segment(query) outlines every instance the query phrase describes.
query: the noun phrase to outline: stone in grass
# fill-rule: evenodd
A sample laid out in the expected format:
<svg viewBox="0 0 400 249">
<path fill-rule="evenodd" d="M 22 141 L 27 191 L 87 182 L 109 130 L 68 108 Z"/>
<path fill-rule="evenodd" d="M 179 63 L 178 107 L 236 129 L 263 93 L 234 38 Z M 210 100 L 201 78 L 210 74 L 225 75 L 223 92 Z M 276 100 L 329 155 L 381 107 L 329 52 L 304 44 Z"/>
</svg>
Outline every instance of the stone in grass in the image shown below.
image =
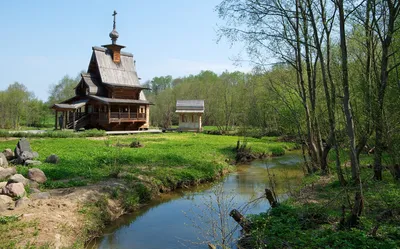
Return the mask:
<svg viewBox="0 0 400 249">
<path fill-rule="evenodd" d="M 32 193 L 30 196 L 30 197 L 32 200 L 43 199 L 49 199 L 51 195 L 49 194 L 51 193 L 45 192 L 39 192 L 37 193 Z"/>
<path fill-rule="evenodd" d="M 57 164 L 58 164 L 60 160 L 58 156 L 55 154 L 51 154 L 53 155 L 48 156 L 45 161 L 46 163 Z"/>
<path fill-rule="evenodd" d="M 27 166 L 37 166 L 43 164 L 39 161 L 33 160 L 26 160 L 24 164 Z"/>
<path fill-rule="evenodd" d="M 16 168 L 14 167 L 4 168 L 0 167 L 0 181 L 5 180 L 11 176 L 15 174 L 16 174 Z"/>
<path fill-rule="evenodd" d="M 32 152 L 33 158 L 34 159 L 39 158 L 39 156 L 38 152 L 34 151 Z"/>
<path fill-rule="evenodd" d="M 30 146 L 30 144 L 26 138 L 21 138 L 18 142 L 14 152 L 16 157 L 20 156 L 24 151 L 32 152 L 32 150 Z"/>
<path fill-rule="evenodd" d="M 2 189 L 2 193 L 12 197 L 23 197 L 25 194 L 25 189 L 23 184 L 21 183 L 9 183 Z"/>
<path fill-rule="evenodd" d="M 34 181 L 38 183 L 44 183 L 47 179 L 43 171 L 37 168 L 30 168 L 28 172 L 28 177 L 29 179 Z"/>
<path fill-rule="evenodd" d="M 37 188 L 32 188 L 31 186 L 30 190 L 31 194 L 40 193 L 42 192 Z"/>
<path fill-rule="evenodd" d="M 7 160 L 12 160 L 14 157 L 14 152 L 10 149 L 8 148 L 6 149 L 2 152 L 5 156 Z"/>
<path fill-rule="evenodd" d="M 39 188 L 39 183 L 36 182 L 32 180 L 28 179 L 28 186 L 31 188 Z"/>
<path fill-rule="evenodd" d="M 28 206 L 31 202 L 31 200 L 30 199 L 26 197 L 23 197 L 19 199 L 15 202 L 15 208 L 22 208 Z"/>
<path fill-rule="evenodd" d="M 12 198 L 6 195 L 0 195 L 0 212 L 4 211 L 14 206 L 13 203 L 14 203 Z"/>
<path fill-rule="evenodd" d="M 0 153 L 0 167 L 6 167 L 8 166 L 8 162 L 6 156 L 2 153 Z"/>
<path fill-rule="evenodd" d="M 12 176 L 11 176 L 8 181 L 8 183 L 23 183 L 24 186 L 27 186 L 29 184 L 29 180 L 24 177 L 24 176 L 20 174 L 16 174 Z"/>
</svg>

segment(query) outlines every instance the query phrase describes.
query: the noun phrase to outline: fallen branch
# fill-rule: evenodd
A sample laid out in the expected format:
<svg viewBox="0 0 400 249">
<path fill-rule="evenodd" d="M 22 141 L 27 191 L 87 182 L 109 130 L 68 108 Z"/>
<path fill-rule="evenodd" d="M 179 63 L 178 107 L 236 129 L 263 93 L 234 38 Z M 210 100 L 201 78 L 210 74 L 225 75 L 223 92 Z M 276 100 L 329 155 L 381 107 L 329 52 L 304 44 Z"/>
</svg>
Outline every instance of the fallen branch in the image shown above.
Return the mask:
<svg viewBox="0 0 400 249">
<path fill-rule="evenodd" d="M 234 209 L 228 214 L 242 227 L 242 228 L 246 233 L 250 231 L 251 229 L 251 224 L 238 210 Z"/>
</svg>

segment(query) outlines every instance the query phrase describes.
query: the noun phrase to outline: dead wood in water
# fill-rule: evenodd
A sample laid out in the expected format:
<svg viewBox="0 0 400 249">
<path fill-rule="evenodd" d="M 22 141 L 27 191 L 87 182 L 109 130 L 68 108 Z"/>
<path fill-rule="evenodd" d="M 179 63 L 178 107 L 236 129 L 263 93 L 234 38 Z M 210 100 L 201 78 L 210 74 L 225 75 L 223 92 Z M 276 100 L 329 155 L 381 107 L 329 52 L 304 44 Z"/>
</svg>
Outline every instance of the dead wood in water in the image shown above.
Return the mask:
<svg viewBox="0 0 400 249">
<path fill-rule="evenodd" d="M 218 248 L 214 245 L 210 243 L 209 242 L 208 247 L 210 249 L 216 249 Z"/>
<path fill-rule="evenodd" d="M 274 208 L 278 206 L 279 204 L 275 196 L 271 190 L 267 188 L 265 190 L 266 197 L 269 202 L 271 207 Z"/>
<path fill-rule="evenodd" d="M 251 229 L 251 224 L 238 210 L 234 209 L 228 214 L 242 227 L 242 228 L 246 233 L 250 231 Z"/>
</svg>

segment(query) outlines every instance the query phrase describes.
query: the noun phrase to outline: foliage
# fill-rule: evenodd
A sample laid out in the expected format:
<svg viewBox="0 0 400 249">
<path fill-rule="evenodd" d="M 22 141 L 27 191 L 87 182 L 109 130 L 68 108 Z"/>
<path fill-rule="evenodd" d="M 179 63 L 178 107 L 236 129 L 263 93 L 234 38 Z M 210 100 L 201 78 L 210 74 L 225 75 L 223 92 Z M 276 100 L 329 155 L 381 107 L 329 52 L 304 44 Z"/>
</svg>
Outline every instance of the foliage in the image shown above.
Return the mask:
<svg viewBox="0 0 400 249">
<path fill-rule="evenodd" d="M 21 125 L 34 126 L 42 126 L 46 125 L 47 120 L 49 112 L 47 105 L 40 100 L 36 98 L 32 92 L 29 92 L 27 88 L 21 83 L 16 82 L 9 85 L 5 91 L 0 91 L 0 128 L 4 129 L 8 128 L 19 129 Z"/>
<path fill-rule="evenodd" d="M 398 190 L 399 184 L 391 179 L 389 172 L 385 172 L 383 182 L 371 181 L 371 174 L 363 173 L 365 206 L 364 213 L 357 228 L 343 229 L 339 224 L 342 217 L 341 205 L 347 202 L 347 193 L 350 197 L 358 189 L 354 186 L 349 186 L 344 190 L 336 179 L 327 185 L 316 183 L 312 202 L 308 200 L 303 200 L 297 196 L 289 199 L 276 208 L 272 209 L 268 212 L 250 216 L 254 226 L 251 236 L 259 248 L 280 248 L 284 247 L 299 248 L 398 248 L 400 245 L 398 224 L 400 216 L 398 205 L 400 198 L 400 194 Z M 389 217 L 379 218 L 384 210 L 391 210 Z M 377 236 L 373 236 L 371 232 L 378 223 L 379 225 Z M 309 185 L 311 181 L 315 183 L 318 178 L 312 177 L 314 179 L 307 179 L 303 184 Z M 350 213 L 351 207 L 346 204 L 346 212 Z"/>
<path fill-rule="evenodd" d="M 75 89 L 74 89 L 78 84 L 80 80 L 81 76 L 80 77 L 80 73 L 74 78 L 73 78 L 68 75 L 66 75 L 56 84 L 51 85 L 49 89 L 49 94 L 48 103 L 50 107 L 52 105 L 68 99 L 74 96 L 75 96 Z"/>
</svg>

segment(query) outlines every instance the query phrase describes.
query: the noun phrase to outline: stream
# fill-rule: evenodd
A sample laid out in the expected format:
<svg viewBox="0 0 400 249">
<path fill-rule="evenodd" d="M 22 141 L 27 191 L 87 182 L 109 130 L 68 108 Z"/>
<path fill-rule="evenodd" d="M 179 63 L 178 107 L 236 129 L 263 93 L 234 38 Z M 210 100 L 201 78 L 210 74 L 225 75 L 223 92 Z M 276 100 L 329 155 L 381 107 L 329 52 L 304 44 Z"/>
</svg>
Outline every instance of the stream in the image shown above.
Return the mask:
<svg viewBox="0 0 400 249">
<path fill-rule="evenodd" d="M 266 212 L 270 206 L 266 198 L 260 198 L 263 194 L 265 188 L 269 187 L 267 179 L 272 179 L 276 184 L 276 190 L 279 200 L 285 199 L 290 190 L 299 185 L 303 173 L 299 165 L 302 160 L 299 152 L 289 152 L 283 156 L 254 161 L 249 165 L 238 166 L 237 171 L 228 175 L 218 183 L 206 184 L 186 190 L 179 190 L 169 194 L 164 194 L 142 209 L 118 219 L 105 231 L 105 235 L 91 244 L 89 248 L 153 249 L 208 248 L 204 241 L 213 241 L 204 234 L 210 234 L 215 226 L 222 227 L 217 211 L 219 206 L 225 214 L 234 208 L 240 210 L 244 215 Z M 238 227 L 231 217 L 225 215 L 223 222 L 225 228 Z M 233 235 L 235 241 L 240 235 L 240 229 L 236 229 Z M 236 248 L 233 242 L 230 247 Z M 216 205 L 218 197 L 220 205 Z M 226 198 L 221 198 L 223 194 Z"/>
</svg>

